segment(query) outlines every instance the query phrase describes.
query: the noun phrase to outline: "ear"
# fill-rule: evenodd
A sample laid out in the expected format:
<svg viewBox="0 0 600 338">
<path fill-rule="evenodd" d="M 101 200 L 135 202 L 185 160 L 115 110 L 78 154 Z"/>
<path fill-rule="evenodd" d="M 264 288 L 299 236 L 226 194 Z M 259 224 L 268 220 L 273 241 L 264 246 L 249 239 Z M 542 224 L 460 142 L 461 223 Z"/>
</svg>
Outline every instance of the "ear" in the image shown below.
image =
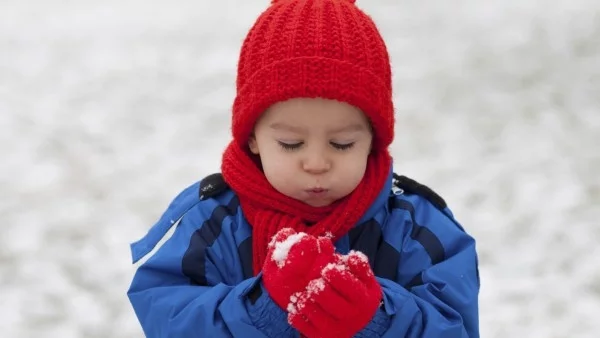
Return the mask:
<svg viewBox="0 0 600 338">
<path fill-rule="evenodd" d="M 257 155 L 259 154 L 259 150 L 255 135 L 251 135 L 248 141 L 248 145 L 250 150 L 253 154 Z"/>
</svg>

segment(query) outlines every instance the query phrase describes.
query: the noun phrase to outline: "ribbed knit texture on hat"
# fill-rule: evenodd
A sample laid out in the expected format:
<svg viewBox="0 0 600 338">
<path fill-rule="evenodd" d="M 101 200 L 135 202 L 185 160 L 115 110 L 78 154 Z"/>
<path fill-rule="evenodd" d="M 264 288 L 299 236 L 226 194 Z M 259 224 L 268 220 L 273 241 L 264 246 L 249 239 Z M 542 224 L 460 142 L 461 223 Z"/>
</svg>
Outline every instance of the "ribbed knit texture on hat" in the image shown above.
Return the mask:
<svg viewBox="0 0 600 338">
<path fill-rule="evenodd" d="M 332 234 L 335 240 L 348 232 L 364 214 L 384 186 L 392 162 L 387 149 L 394 137 L 394 115 L 389 57 L 384 42 L 372 20 L 350 0 L 277 0 L 259 16 L 243 43 L 238 66 L 237 93 L 233 107 L 232 122 L 233 140 L 223 155 L 222 170 L 225 179 L 239 197 L 243 212 L 253 229 L 253 272 L 258 273 L 264 261 L 270 239 L 280 228 L 289 227 L 316 235 Z M 373 147 L 363 179 L 351 194 L 330 206 L 323 208 L 315 208 L 281 194 L 272 187 L 248 151 L 248 140 L 259 117 L 274 103 L 300 97 L 311 98 L 318 97 L 346 102 L 358 108 L 368 117 L 373 129 Z"/>
</svg>

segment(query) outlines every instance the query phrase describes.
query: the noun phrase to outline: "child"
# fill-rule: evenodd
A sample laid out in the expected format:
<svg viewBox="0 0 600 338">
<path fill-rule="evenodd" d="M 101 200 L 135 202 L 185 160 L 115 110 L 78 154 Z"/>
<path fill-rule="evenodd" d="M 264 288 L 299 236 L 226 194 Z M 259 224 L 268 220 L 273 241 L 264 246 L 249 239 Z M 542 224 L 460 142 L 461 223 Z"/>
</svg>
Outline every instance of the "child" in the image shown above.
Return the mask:
<svg viewBox="0 0 600 338">
<path fill-rule="evenodd" d="M 173 224 L 177 227 L 169 240 L 137 270 L 127 294 L 147 337 L 479 337 L 478 320 L 479 281 L 475 243 L 454 219 L 444 200 L 426 187 L 392 172 L 392 160 L 387 149 L 393 139 L 394 125 L 390 65 L 386 47 L 373 21 L 350 0 L 275 0 L 254 25 L 243 43 L 238 67 L 237 90 L 232 119 L 233 140 L 224 152 L 220 174 L 211 175 L 180 193 L 144 239 L 132 245 L 134 262 L 149 253 Z"/>
</svg>

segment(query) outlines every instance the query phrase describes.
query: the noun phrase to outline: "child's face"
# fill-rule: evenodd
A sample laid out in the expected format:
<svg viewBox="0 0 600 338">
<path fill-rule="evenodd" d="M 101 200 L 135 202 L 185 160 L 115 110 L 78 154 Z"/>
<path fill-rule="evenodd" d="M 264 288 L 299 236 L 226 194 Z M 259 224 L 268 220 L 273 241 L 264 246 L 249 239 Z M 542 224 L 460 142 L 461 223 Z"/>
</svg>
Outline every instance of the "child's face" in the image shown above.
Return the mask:
<svg viewBox="0 0 600 338">
<path fill-rule="evenodd" d="M 264 113 L 255 126 L 254 134 L 249 141 L 250 150 L 260 157 L 265 175 L 272 186 L 281 193 L 316 207 L 328 205 L 352 192 L 360 182 L 366 170 L 367 159 L 371 149 L 372 136 L 370 126 L 364 114 L 358 109 L 348 104 L 332 100 L 320 99 L 298 98 L 275 104 Z"/>
</svg>

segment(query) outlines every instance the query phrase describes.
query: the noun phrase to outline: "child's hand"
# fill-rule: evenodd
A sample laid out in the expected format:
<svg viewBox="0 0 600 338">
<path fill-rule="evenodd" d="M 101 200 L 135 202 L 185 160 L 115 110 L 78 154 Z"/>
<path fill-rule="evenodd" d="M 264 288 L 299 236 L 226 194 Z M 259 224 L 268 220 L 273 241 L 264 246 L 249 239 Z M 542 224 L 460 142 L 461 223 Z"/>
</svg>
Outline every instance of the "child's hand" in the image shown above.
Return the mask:
<svg viewBox="0 0 600 338">
<path fill-rule="evenodd" d="M 329 263 L 335 260 L 335 249 L 330 239 L 326 237 L 316 237 L 303 233 L 297 233 L 288 227 L 279 231 L 273 238 L 269 245 L 268 255 L 263 265 L 263 284 L 269 293 L 274 302 L 286 311 L 292 294 L 305 290 L 309 281 L 319 277 L 322 269 Z"/>
<path fill-rule="evenodd" d="M 352 337 L 369 323 L 375 314 L 380 304 L 382 297 L 381 287 L 375 277 L 364 254 L 353 251 L 345 256 L 337 256 L 337 263 L 328 264 L 321 272 L 321 277 L 311 281 L 305 291 L 296 295 L 289 307 L 288 321 L 306 337 L 334 337 L 338 338 Z"/>
</svg>

